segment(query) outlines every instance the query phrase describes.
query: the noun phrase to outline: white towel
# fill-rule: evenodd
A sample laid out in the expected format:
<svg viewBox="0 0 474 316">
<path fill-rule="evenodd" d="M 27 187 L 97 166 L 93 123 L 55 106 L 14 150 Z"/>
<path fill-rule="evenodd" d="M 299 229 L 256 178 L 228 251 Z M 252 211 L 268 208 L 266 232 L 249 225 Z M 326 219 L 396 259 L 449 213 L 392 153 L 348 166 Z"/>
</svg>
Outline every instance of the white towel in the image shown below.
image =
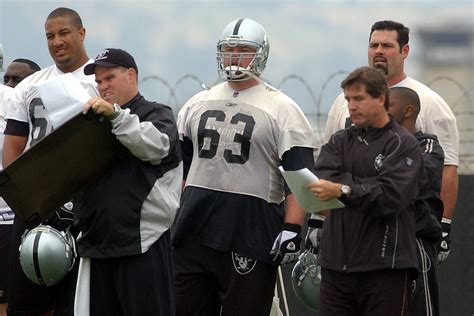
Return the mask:
<svg viewBox="0 0 474 316">
<path fill-rule="evenodd" d="M 90 282 L 91 262 L 91 258 L 80 258 L 78 274 L 75 296 L 74 307 L 74 316 L 89 316 L 90 312 Z"/>
</svg>

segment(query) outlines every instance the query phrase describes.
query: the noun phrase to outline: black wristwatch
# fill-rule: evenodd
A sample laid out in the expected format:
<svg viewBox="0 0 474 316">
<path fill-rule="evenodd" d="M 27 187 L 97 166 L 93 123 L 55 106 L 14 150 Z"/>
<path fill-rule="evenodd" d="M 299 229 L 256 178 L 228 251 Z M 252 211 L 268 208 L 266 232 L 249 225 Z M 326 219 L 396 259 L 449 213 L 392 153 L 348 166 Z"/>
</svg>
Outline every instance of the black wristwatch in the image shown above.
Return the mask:
<svg viewBox="0 0 474 316">
<path fill-rule="evenodd" d="M 108 117 L 109 120 L 113 120 L 113 119 L 117 118 L 122 110 L 120 106 L 116 103 L 113 104 L 114 112 L 109 116 Z"/>
</svg>

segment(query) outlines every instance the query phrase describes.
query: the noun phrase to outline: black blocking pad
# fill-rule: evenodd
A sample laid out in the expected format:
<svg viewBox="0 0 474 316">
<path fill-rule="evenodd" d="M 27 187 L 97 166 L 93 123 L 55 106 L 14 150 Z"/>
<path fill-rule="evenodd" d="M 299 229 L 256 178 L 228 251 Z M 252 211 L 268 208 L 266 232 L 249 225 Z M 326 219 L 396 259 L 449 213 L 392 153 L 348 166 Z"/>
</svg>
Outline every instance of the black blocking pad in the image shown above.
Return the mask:
<svg viewBox="0 0 474 316">
<path fill-rule="evenodd" d="M 60 206 L 69 201 L 78 193 L 90 185 L 110 166 L 131 153 L 121 144 L 111 132 L 111 123 L 102 116 L 90 112 L 86 115 L 78 114 L 69 120 L 22 154 L 10 165 L 0 173 L 0 194 L 15 213 L 28 227 L 34 227 L 46 218 Z"/>
</svg>

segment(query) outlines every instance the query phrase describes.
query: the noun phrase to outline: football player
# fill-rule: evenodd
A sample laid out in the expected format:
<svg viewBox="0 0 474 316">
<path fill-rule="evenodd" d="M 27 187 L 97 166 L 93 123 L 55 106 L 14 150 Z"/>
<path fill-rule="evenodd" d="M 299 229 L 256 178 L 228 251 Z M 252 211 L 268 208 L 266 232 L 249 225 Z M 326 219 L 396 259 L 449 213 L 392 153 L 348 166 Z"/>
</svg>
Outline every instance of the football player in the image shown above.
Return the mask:
<svg viewBox="0 0 474 316">
<path fill-rule="evenodd" d="M 396 121 L 411 132 L 419 142 L 424 162 L 424 169 L 427 181 L 420 191 L 415 201 L 415 224 L 417 241 L 417 250 L 420 274 L 414 281 L 414 288 L 412 298 L 412 315 L 439 315 L 439 295 L 437 259 L 437 245 L 442 241 L 442 231 L 441 220 L 443 212 L 443 204 L 440 198 L 441 183 L 444 159 L 444 153 L 435 135 L 428 134 L 417 130 L 415 124 L 420 108 L 420 100 L 416 92 L 406 87 L 391 87 L 390 94 L 389 114 L 393 116 Z"/>
<path fill-rule="evenodd" d="M 4 131 L 6 123 L 4 119 L 6 111 L 6 105 L 7 93 L 13 91 L 13 90 L 9 88 L 13 88 L 25 78 L 37 71 L 41 68 L 31 60 L 19 58 L 21 59 L 16 59 L 10 63 L 4 75 L 4 85 L 0 85 L 0 153 L 3 152 Z M 10 250 L 14 213 L 2 198 L 0 198 L 0 257 L 4 258 L 8 258 Z M 8 293 L 8 274 L 4 274 L 0 276 L 0 316 L 6 316 Z M 0 260 L 0 271 L 9 271 L 9 260 Z M 0 170 L 3 168 L 0 162 Z"/>
<path fill-rule="evenodd" d="M 3 159 L 4 168 L 16 159 L 23 151 L 32 146 L 52 131 L 52 125 L 38 92 L 36 85 L 53 77 L 66 73 L 70 73 L 78 79 L 92 97 L 98 95 L 94 76 L 86 76 L 83 69 L 86 64 L 93 62 L 87 55 L 84 45 L 86 31 L 77 12 L 68 8 L 61 7 L 52 11 L 48 16 L 44 26 L 49 52 L 54 61 L 53 65 L 35 73 L 24 80 L 18 85 L 8 99 L 7 124 L 5 132 Z M 25 230 L 25 224 L 15 218 L 13 231 L 12 248 L 10 259 L 10 272 L 8 307 L 8 315 L 37 315 L 48 312 L 53 309 L 59 315 L 73 310 L 73 301 L 67 301 L 69 285 L 73 285 L 74 277 L 70 274 L 62 282 L 50 287 L 42 286 L 35 284 L 26 277 L 21 268 L 19 260 L 19 248 L 21 237 Z M 56 212 L 49 222 L 58 228 L 64 229 L 72 224 L 72 216 L 70 204 L 66 205 Z"/>
<path fill-rule="evenodd" d="M 304 220 L 304 212 L 297 204 L 292 194 L 284 189 L 284 181 L 278 169 L 281 164 L 286 171 L 313 167 L 313 153 L 316 143 L 311 126 L 296 103 L 283 93 L 264 82 L 260 77 L 265 68 L 269 55 L 269 41 L 266 30 L 258 23 L 248 18 L 238 18 L 225 27 L 217 43 L 217 56 L 218 70 L 225 82 L 212 87 L 195 95 L 183 106 L 178 115 L 178 129 L 183 150 L 185 169 L 185 185 L 180 207 L 173 229 L 174 259 L 176 274 L 177 315 L 253 315 L 269 315 L 276 279 L 277 266 L 295 261 L 299 255 L 301 226 Z"/>
<path fill-rule="evenodd" d="M 10 63 L 5 72 L 3 77 L 5 85 L 13 88 L 24 79 L 35 72 L 41 69 L 36 63 L 28 59 L 21 58 L 17 58 Z"/>
</svg>

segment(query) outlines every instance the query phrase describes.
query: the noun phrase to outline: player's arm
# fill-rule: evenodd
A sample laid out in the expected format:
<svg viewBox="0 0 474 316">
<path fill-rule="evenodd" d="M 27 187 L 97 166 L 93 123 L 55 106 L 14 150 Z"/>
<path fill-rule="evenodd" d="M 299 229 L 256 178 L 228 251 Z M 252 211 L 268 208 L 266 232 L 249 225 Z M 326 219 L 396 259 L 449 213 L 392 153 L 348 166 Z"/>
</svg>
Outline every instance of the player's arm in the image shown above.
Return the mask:
<svg viewBox="0 0 474 316">
<path fill-rule="evenodd" d="M 458 189 L 458 181 L 457 166 L 453 165 L 444 165 L 443 169 L 443 173 L 441 189 L 441 198 L 443 202 L 444 206 L 443 217 L 445 218 L 452 219 L 454 212 L 457 199 Z"/>
<path fill-rule="evenodd" d="M 439 113 L 437 118 L 427 119 L 425 128 L 426 132 L 436 135 L 443 150 L 445 155 L 441 188 L 441 196 L 444 206 L 443 218 L 450 219 L 454 216 L 455 209 L 458 191 L 458 181 L 457 166 L 459 162 L 459 133 L 454 115 L 444 100 L 440 99 L 431 100 Z"/>
<path fill-rule="evenodd" d="M 285 182 L 286 208 L 284 222 L 282 230 L 275 240 L 272 247 L 270 254 L 274 256 L 273 261 L 278 264 L 285 264 L 293 262 L 297 260 L 300 253 L 301 233 L 301 227 L 305 218 L 305 212 L 298 204 L 294 196 L 290 191 Z M 301 147 L 292 147 L 283 154 L 282 159 L 282 165 L 285 170 L 297 170 L 305 168 L 312 170 L 314 163 L 313 148 Z"/>
<path fill-rule="evenodd" d="M 282 165 L 284 170 L 290 171 L 299 170 L 305 168 L 312 170 L 314 165 L 314 161 L 313 148 L 301 147 L 293 147 L 284 153 L 282 157 Z M 301 225 L 303 224 L 305 216 L 305 212 L 298 204 L 294 196 L 290 191 L 287 185 L 285 183 L 286 201 L 285 223 L 289 223 Z"/>
<path fill-rule="evenodd" d="M 26 147 L 28 136 L 29 127 L 28 123 L 9 119 L 7 121 L 7 125 L 4 131 L 5 135 L 3 147 L 3 155 L 2 159 L 3 167 L 5 168 L 13 162 L 16 158 L 22 154 Z"/>
</svg>

